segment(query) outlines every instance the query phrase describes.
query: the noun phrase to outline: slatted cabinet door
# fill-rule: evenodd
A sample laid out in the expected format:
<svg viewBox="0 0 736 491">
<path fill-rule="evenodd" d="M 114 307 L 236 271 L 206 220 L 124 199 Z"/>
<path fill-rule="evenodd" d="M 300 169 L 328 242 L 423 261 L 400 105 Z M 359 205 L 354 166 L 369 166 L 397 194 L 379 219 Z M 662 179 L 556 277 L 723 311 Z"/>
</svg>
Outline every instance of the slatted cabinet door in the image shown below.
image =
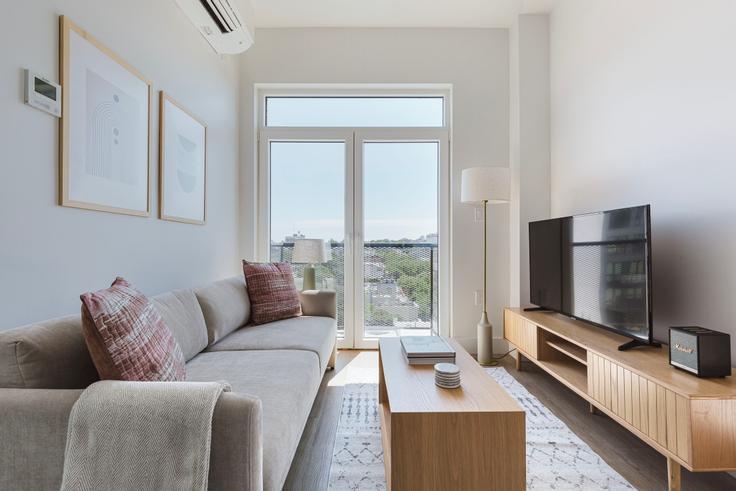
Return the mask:
<svg viewBox="0 0 736 491">
<path fill-rule="evenodd" d="M 690 420 L 690 403 L 688 399 L 599 355 L 588 352 L 588 365 L 589 395 L 630 427 L 686 462 L 691 463 Z"/>
<path fill-rule="evenodd" d="M 519 316 L 515 315 L 508 311 L 505 311 L 504 318 L 504 337 L 513 344 L 520 350 L 526 354 L 534 358 L 538 357 L 537 350 L 537 326 L 533 323 Z"/>
</svg>

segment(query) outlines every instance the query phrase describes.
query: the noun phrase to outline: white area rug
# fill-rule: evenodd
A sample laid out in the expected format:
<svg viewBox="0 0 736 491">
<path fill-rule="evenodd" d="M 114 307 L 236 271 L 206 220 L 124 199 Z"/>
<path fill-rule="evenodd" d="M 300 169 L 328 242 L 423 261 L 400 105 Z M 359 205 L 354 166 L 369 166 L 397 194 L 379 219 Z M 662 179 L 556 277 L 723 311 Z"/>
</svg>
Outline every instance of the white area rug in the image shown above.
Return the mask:
<svg viewBox="0 0 736 491">
<path fill-rule="evenodd" d="M 486 371 L 516 399 L 526 412 L 527 442 L 527 489 L 542 490 L 623 490 L 633 489 L 623 477 L 618 474 L 546 407 L 502 368 L 490 368 Z M 386 490 L 378 408 L 377 384 L 362 381 L 347 380 L 344 390 L 341 415 L 337 431 L 330 473 L 329 490 Z"/>
</svg>

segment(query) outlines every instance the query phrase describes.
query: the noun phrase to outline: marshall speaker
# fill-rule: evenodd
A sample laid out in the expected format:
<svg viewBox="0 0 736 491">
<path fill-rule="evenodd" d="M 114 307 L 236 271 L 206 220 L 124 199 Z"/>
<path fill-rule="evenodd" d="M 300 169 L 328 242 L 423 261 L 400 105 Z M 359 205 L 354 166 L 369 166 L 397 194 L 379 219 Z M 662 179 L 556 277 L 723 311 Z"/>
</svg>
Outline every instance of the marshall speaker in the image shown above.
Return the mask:
<svg viewBox="0 0 736 491">
<path fill-rule="evenodd" d="M 700 377 L 722 377 L 731 375 L 730 336 L 727 334 L 696 326 L 689 326 L 685 327 L 670 327 L 669 335 L 670 364 L 675 367 L 692 373 Z"/>
</svg>

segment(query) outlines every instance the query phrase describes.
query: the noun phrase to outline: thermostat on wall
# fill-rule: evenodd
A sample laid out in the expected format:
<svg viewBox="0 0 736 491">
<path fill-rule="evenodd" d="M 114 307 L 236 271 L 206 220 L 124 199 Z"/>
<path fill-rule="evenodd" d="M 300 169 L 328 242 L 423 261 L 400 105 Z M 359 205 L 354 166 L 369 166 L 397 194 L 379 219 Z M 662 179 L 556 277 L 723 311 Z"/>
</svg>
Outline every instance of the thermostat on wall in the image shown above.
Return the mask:
<svg viewBox="0 0 736 491">
<path fill-rule="evenodd" d="M 27 69 L 24 70 L 25 79 L 24 102 L 29 105 L 49 113 L 57 117 L 61 117 L 61 86 L 52 82 L 45 78 Z"/>
</svg>

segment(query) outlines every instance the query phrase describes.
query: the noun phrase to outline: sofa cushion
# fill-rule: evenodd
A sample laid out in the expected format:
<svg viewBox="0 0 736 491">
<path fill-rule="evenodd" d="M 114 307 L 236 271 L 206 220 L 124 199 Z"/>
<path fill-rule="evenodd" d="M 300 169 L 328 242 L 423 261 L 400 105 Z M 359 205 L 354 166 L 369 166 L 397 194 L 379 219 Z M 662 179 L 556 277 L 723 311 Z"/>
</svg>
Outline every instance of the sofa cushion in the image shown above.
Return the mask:
<svg viewBox="0 0 736 491">
<path fill-rule="evenodd" d="M 248 323 L 250 315 L 250 303 L 243 275 L 237 276 L 211 283 L 194 291 L 203 313 L 208 335 L 208 343 L 213 344 L 228 334 Z"/>
<path fill-rule="evenodd" d="M 73 315 L 0 332 L 0 387 L 64 389 L 77 389 L 84 388 L 99 379 L 83 337 L 80 315 Z"/>
<path fill-rule="evenodd" d="M 178 290 L 158 295 L 151 300 L 181 348 L 186 362 L 208 346 L 208 335 L 203 314 L 197 298 L 192 290 Z"/>
<path fill-rule="evenodd" d="M 251 324 L 262 324 L 301 315 L 301 305 L 294 281 L 293 272 L 290 264 L 285 262 L 271 263 L 253 263 L 243 260 L 243 267 L 246 285 L 252 306 Z"/>
<path fill-rule="evenodd" d="M 320 369 L 324 370 L 331 355 L 336 339 L 336 320 L 328 317 L 320 317 L 300 316 L 255 326 L 247 326 L 232 333 L 214 345 L 209 347 L 207 351 L 260 350 L 288 349 L 305 350 L 313 352 L 319 357 Z"/>
<path fill-rule="evenodd" d="M 199 354 L 187 364 L 187 381 L 208 381 L 225 380 L 231 384 L 233 392 L 255 396 L 261 399 L 263 411 L 263 481 L 265 490 L 281 490 L 286 477 L 321 382 L 321 373 L 317 356 L 309 351 L 265 350 L 261 351 L 241 351 L 207 352 Z"/>
<path fill-rule="evenodd" d="M 82 306 L 82 329 L 93 361 L 101 378 L 109 380 L 147 381 L 168 381 L 183 380 L 185 376 L 184 358 L 180 347 L 159 313 L 148 298 L 119 276 L 109 288 L 80 295 Z"/>
</svg>

